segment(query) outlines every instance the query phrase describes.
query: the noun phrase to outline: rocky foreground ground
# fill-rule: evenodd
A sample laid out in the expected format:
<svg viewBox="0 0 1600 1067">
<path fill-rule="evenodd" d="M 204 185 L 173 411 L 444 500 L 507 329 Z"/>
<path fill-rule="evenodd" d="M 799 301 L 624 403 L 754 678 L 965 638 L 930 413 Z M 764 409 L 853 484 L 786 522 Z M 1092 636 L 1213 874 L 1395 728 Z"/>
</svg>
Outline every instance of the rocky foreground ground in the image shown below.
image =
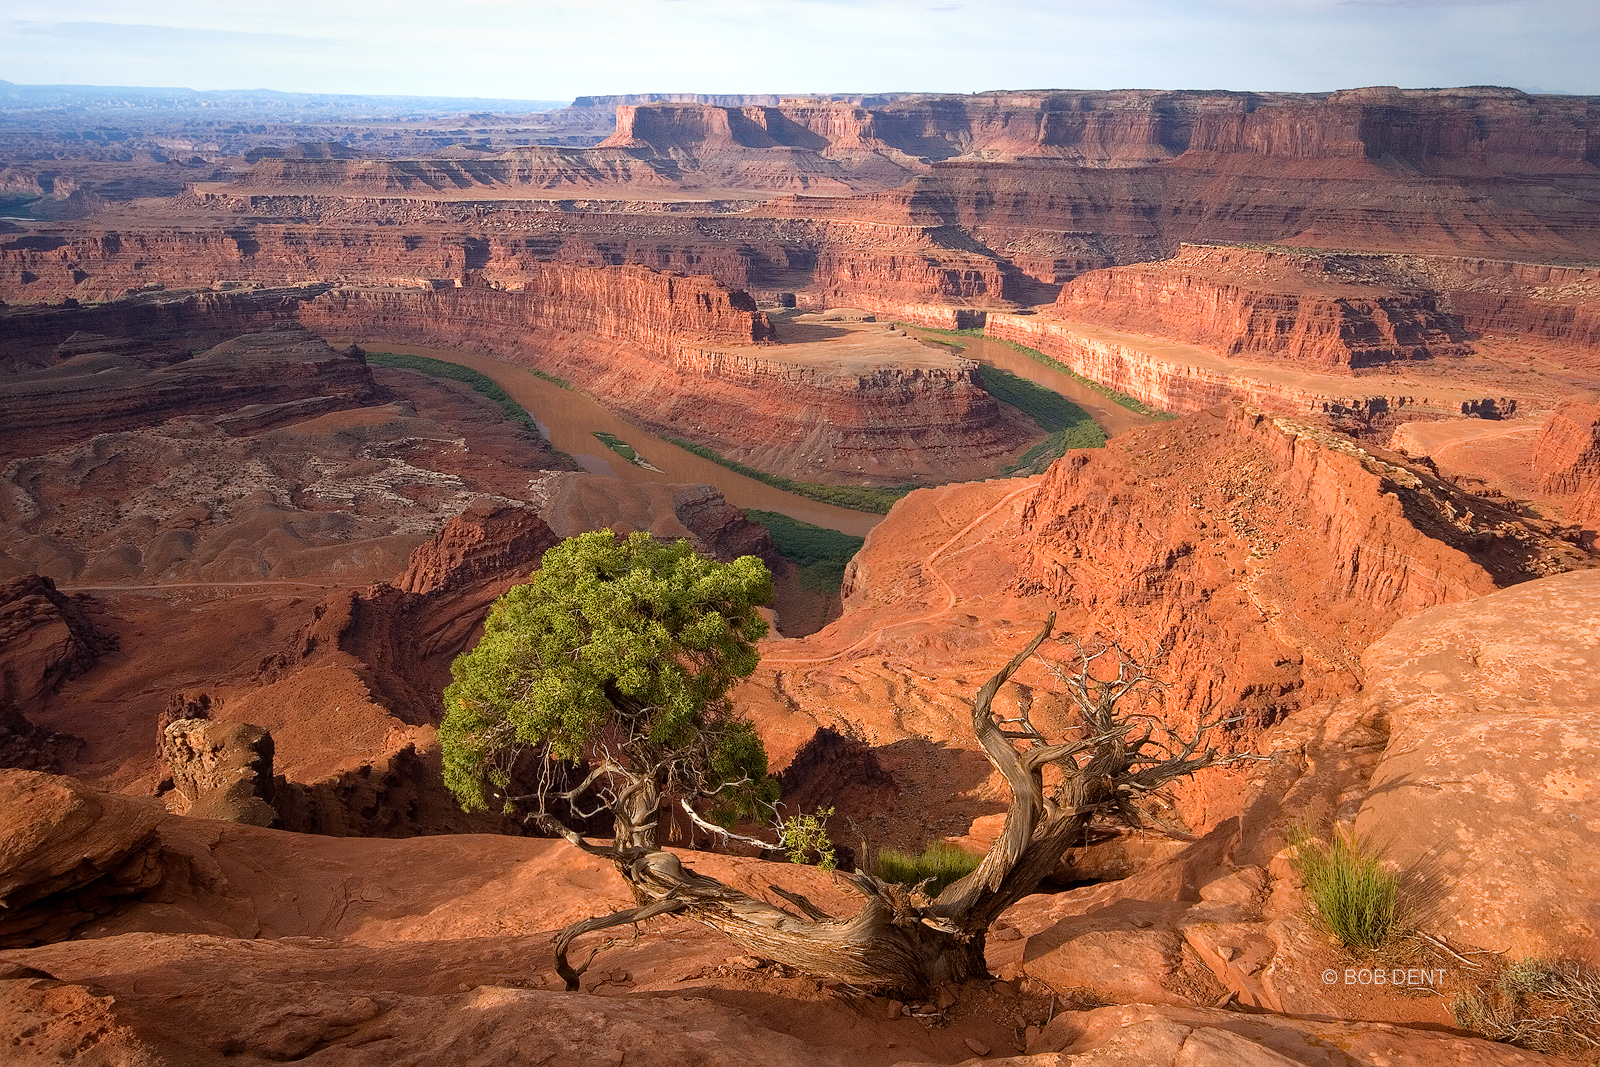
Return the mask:
<svg viewBox="0 0 1600 1067">
<path fill-rule="evenodd" d="M 399 840 L 338 839 L 172 815 L 156 800 L 96 792 L 67 777 L 3 771 L 5 941 L 17 947 L 0 954 L 0 1025 L 13 1063 L 156 1064 L 258 1063 L 859 1064 L 994 1062 L 1013 1064 L 1537 1064 L 1556 1060 L 1451 1031 L 1441 995 L 1468 989 L 1475 977 L 1461 957 L 1436 953 L 1389 969 L 1443 974 L 1437 989 L 1344 983 L 1349 963 L 1312 929 L 1281 837 L 1290 820 L 1320 810 L 1355 810 L 1357 825 L 1385 833 L 1406 864 L 1425 851 L 1451 875 L 1427 925 L 1461 953 L 1484 947 L 1520 955 L 1594 950 L 1595 832 L 1584 827 L 1594 730 L 1581 719 L 1600 676 L 1593 631 L 1600 614 L 1600 575 L 1583 571 L 1417 615 L 1368 649 L 1368 692 L 1290 715 L 1260 743 L 1278 758 L 1239 816 L 1129 878 L 1024 901 L 1001 919 L 990 943 L 991 981 L 949 990 L 932 1005 L 904 1005 L 817 982 L 733 952 L 714 932 L 669 918 L 610 945 L 576 994 L 562 991 L 549 950 L 552 929 L 630 900 L 613 870 L 559 842 L 467 834 Z M 750 893 L 777 883 L 838 914 L 853 908 L 840 882 L 814 868 L 689 852 L 691 865 Z M 1508 760 L 1488 736 L 1528 746 L 1531 757 Z"/>
</svg>

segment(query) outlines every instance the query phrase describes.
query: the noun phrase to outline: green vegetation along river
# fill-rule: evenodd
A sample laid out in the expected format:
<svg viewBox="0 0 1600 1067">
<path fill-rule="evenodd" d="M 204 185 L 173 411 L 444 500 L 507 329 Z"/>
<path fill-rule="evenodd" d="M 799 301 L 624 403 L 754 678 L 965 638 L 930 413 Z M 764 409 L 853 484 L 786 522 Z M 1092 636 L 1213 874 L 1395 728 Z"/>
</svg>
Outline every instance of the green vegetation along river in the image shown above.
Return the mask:
<svg viewBox="0 0 1600 1067">
<path fill-rule="evenodd" d="M 555 447 L 570 454 L 585 469 L 634 482 L 702 483 L 714 485 L 737 507 L 784 514 L 800 521 L 862 538 L 883 516 L 830 505 L 790 493 L 743 475 L 672 444 L 629 423 L 584 394 L 535 376 L 526 368 L 481 355 L 373 340 L 356 342 L 374 351 L 428 357 L 467 367 L 493 380 L 539 423 Z M 629 463 L 595 436 L 603 433 L 627 443 L 658 472 Z"/>
<path fill-rule="evenodd" d="M 993 338 L 950 331 L 929 330 L 907 325 L 907 331 L 931 341 L 960 347 L 964 356 L 1010 372 L 1055 392 L 1079 405 L 1111 436 L 1154 423 L 1159 419 L 1125 408 L 1068 374 L 1040 363 L 1019 350 Z"/>
</svg>

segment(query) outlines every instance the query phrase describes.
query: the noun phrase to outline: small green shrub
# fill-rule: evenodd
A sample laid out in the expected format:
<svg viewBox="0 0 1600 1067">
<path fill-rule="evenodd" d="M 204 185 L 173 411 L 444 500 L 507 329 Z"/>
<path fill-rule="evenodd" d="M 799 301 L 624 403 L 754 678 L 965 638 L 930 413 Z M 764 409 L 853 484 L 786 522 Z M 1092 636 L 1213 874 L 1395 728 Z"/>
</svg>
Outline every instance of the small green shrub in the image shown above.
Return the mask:
<svg viewBox="0 0 1600 1067">
<path fill-rule="evenodd" d="M 1316 839 L 1307 831 L 1298 831 L 1290 837 L 1296 852 L 1296 862 L 1311 902 L 1313 917 L 1317 925 L 1351 951 L 1375 949 L 1389 942 L 1403 931 L 1406 918 L 1401 906 L 1400 876 L 1386 867 L 1370 842 L 1342 832 L 1335 834 L 1331 843 Z"/>
<path fill-rule="evenodd" d="M 791 862 L 799 864 L 811 864 L 825 870 L 834 870 L 837 866 L 836 850 L 826 829 L 826 820 L 834 815 L 834 807 L 820 808 L 812 814 L 799 814 L 787 817 L 783 824 L 783 845 Z"/>
<path fill-rule="evenodd" d="M 926 892 L 934 898 L 948 886 L 976 869 L 982 858 L 945 841 L 936 841 L 929 844 L 919 857 L 891 848 L 880 849 L 877 860 L 877 875 L 883 880 L 913 887 L 927 880 Z"/>
<path fill-rule="evenodd" d="M 636 463 L 638 459 L 638 453 L 631 445 L 615 435 L 605 431 L 593 431 L 593 436 L 600 440 L 609 449 L 631 462 Z"/>
<path fill-rule="evenodd" d="M 555 385 L 563 389 L 571 391 L 574 387 L 567 381 L 557 376 L 532 368 L 526 368 L 529 374 L 548 383 Z"/>
<path fill-rule="evenodd" d="M 1511 962 L 1490 982 L 1456 998 L 1451 1010 L 1459 1026 L 1498 1041 L 1541 1052 L 1567 1054 L 1600 1048 L 1600 973 L 1575 962 L 1554 963 L 1532 958 Z"/>
</svg>

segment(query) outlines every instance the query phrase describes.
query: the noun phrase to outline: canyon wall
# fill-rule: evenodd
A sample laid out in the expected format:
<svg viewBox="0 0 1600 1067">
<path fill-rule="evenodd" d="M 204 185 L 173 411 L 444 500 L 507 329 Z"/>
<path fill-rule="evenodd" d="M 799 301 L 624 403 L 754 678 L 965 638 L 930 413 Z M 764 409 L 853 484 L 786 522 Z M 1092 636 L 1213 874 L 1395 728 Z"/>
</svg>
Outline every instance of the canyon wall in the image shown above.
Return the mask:
<svg viewBox="0 0 1600 1067">
<path fill-rule="evenodd" d="M 1466 330 L 1459 318 L 1440 311 L 1433 293 L 1388 289 L 1346 277 L 1337 277 L 1313 254 L 1185 245 L 1171 260 L 1088 272 L 1065 285 L 1049 313 L 1068 319 L 1177 340 L 1217 352 L 1322 371 L 1345 372 L 1392 362 L 1466 354 Z"/>
<path fill-rule="evenodd" d="M 787 363 L 777 354 L 727 357 L 718 350 L 772 340 L 772 326 L 750 297 L 704 276 L 687 277 L 639 266 L 575 265 L 541 258 L 552 249 L 535 238 L 477 238 L 457 232 L 261 226 L 238 230 L 154 230 L 139 234 L 85 233 L 0 252 L 0 294 L 76 299 L 157 287 L 290 285 L 311 278 L 343 278 L 354 284 L 309 286 L 273 293 L 240 288 L 218 293 L 146 292 L 83 312 L 71 308 L 7 310 L 45 341 L 59 341 L 49 323 L 100 321 L 110 330 L 134 305 L 177 309 L 198 320 L 210 306 L 237 306 L 240 323 L 250 316 L 295 320 L 329 335 L 380 339 L 518 358 L 572 381 L 652 428 L 790 476 L 898 481 L 986 476 L 1028 442 L 1033 430 L 1004 415 L 967 371 L 938 374 L 886 370 L 864 375 Z M 989 260 L 963 272 L 939 263 L 918 230 L 899 235 L 923 249 L 906 255 L 855 244 L 867 264 L 845 257 L 828 267 L 849 279 L 832 290 L 840 303 L 858 293 L 880 294 L 867 306 L 932 325 L 963 326 L 972 321 L 964 311 L 900 298 L 901 293 L 943 288 L 953 299 L 1004 284 Z M 753 441 L 747 431 L 749 411 L 764 411 L 783 422 L 784 432 Z M 748 274 L 750 253 L 741 248 L 730 272 Z"/>
<path fill-rule="evenodd" d="M 35 455 L 83 438 L 153 425 L 178 416 L 225 416 L 217 422 L 237 434 L 371 403 L 379 393 L 360 355 L 335 352 L 326 343 L 299 330 L 280 330 L 238 337 L 194 356 L 135 341 L 83 338 L 53 366 L 0 378 L 0 459 Z"/>
<path fill-rule="evenodd" d="M 1063 363 L 1075 373 L 1160 410 L 1177 413 L 1200 411 L 1229 399 L 1240 399 L 1281 414 L 1301 414 L 1321 410 L 1325 405 L 1354 406 L 1366 404 L 1368 397 L 1339 397 L 1249 375 L 1219 364 L 1210 366 L 1178 358 L 1158 345 L 1139 345 L 1132 340 L 1098 336 L 1045 315 L 988 314 L 984 332 L 991 336 L 1031 347 Z M 1205 353 L 1191 353 L 1201 359 Z"/>
<path fill-rule="evenodd" d="M 1592 263 L 1600 259 L 1600 213 L 1594 206 L 1600 175 L 1590 163 L 1576 164 L 1570 174 L 1513 179 L 1482 171 L 1424 177 L 1407 168 L 1386 169 L 1367 159 L 1288 159 L 1248 153 L 1202 153 L 1159 166 L 1099 169 L 1028 157 L 1002 162 L 963 158 L 941 163 L 899 188 L 847 198 L 819 196 L 776 199 L 758 210 L 763 214 L 802 218 L 860 219 L 960 229 L 993 254 L 1045 284 L 1060 284 L 1083 270 L 1169 257 L 1186 241 L 1225 244 L 1273 243 L 1305 247 L 1466 256 L 1554 263 Z"/>
<path fill-rule="evenodd" d="M 404 211 L 391 211 L 390 201 L 359 198 L 276 197 L 248 208 L 306 214 L 306 224 L 218 221 L 204 225 L 109 229 L 85 224 L 0 242 L 0 299 L 19 302 L 111 299 L 152 286 L 192 288 L 246 282 L 276 287 L 335 281 L 375 284 L 485 284 L 521 289 L 548 263 L 593 268 L 633 264 L 711 278 L 726 286 L 766 292 L 805 290 L 831 305 L 871 304 L 887 313 L 893 304 L 1011 306 L 1020 274 L 953 230 L 929 230 L 913 225 L 715 215 L 705 218 L 674 212 L 633 213 L 514 209 L 508 206 L 421 200 L 401 201 Z"/>
<path fill-rule="evenodd" d="M 629 337 L 626 330 L 572 327 L 557 332 L 531 319 L 524 293 L 489 289 L 391 289 L 338 288 L 303 306 L 301 320 L 326 334 L 480 352 L 527 365 L 568 380 L 654 432 L 686 438 L 764 470 L 807 479 L 897 483 L 912 478 L 946 479 L 987 475 L 1037 434 L 1035 429 L 1006 414 L 982 388 L 971 367 L 935 368 L 885 367 L 866 371 L 830 364 L 785 360 L 782 345 L 715 350 L 684 331 Z M 762 419 L 763 433 L 750 434 L 751 418 Z"/>
<path fill-rule="evenodd" d="M 1600 401 L 1591 396 L 1568 401 L 1557 407 L 1541 431 L 1536 446 L 1532 468 L 1539 478 L 1539 490 L 1561 499 L 1572 521 L 1589 528 L 1600 527 Z"/>
<path fill-rule="evenodd" d="M 1018 586 L 1046 598 L 1095 631 L 1172 648 L 1173 699 L 1191 716 L 1245 713 L 1264 725 L 1287 707 L 1300 706 L 1349 690 L 1359 676 L 1358 653 L 1397 620 L 1433 605 L 1470 599 L 1503 586 L 1589 564 L 1583 552 L 1524 525 L 1515 512 L 1467 494 L 1432 474 L 1313 426 L 1234 405 L 1114 439 L 1105 450 L 1070 454 L 1052 467 L 1022 515 Z"/>
<path fill-rule="evenodd" d="M 806 149 L 835 155 L 871 151 L 922 162 L 960 157 L 995 158 L 1042 156 L 1092 168 L 1144 168 L 1192 154 L 1249 156 L 1291 160 L 1368 160 L 1430 173 L 1447 173 L 1463 167 L 1511 174 L 1564 172 L 1600 161 L 1595 117 L 1586 97 L 1532 97 L 1513 89 L 1402 90 L 1382 87 L 1321 94 L 1132 90 L 1101 92 L 993 92 L 963 96 L 903 95 L 890 99 L 785 98 L 777 102 L 733 106 L 683 101 L 617 105 L 615 134 L 602 145 L 701 154 L 719 147 Z"/>
<path fill-rule="evenodd" d="M 381 336 L 391 321 L 421 318 L 442 321 L 453 315 L 466 315 L 482 323 L 528 335 L 543 331 L 580 333 L 608 341 L 627 341 L 663 356 L 684 343 L 739 345 L 772 340 L 772 326 L 745 293 L 728 290 L 707 278 L 678 276 L 639 267 L 577 268 L 559 264 L 535 264 L 504 288 L 433 289 L 425 288 L 369 290 L 358 298 L 351 289 L 336 289 L 302 308 L 301 319 L 314 328 L 336 330 L 353 315 L 366 316 L 366 332 Z"/>
<path fill-rule="evenodd" d="M 238 230 L 156 230 L 139 233 L 81 233 L 73 238 L 20 239 L 0 248 L 0 298 L 29 300 L 110 299 L 147 287 L 206 288 L 246 282 L 272 286 L 291 286 L 337 279 L 380 285 L 492 285 L 521 293 L 529 323 L 641 340 L 676 334 L 711 343 L 746 343 L 768 339 L 771 328 L 749 298 L 706 277 L 681 277 L 638 266 L 609 267 L 546 262 L 524 241 L 498 242 L 463 234 L 393 234 L 297 227 L 257 227 Z"/>
<path fill-rule="evenodd" d="M 268 188 L 278 193 L 300 189 L 364 196 L 397 193 L 450 193 L 475 190 L 486 192 L 514 188 L 536 191 L 581 191 L 595 187 L 625 185 L 644 190 L 677 188 L 669 170 L 631 152 L 553 147 L 519 148 L 492 158 L 358 159 L 262 159 L 229 186 L 242 191 Z"/>
</svg>

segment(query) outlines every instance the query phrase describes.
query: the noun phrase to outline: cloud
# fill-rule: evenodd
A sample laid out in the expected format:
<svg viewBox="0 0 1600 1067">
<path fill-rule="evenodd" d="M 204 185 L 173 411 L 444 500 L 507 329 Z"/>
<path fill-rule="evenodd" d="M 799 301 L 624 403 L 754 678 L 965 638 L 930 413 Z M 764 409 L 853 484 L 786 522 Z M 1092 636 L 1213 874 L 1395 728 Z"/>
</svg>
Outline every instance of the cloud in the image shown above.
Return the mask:
<svg viewBox="0 0 1600 1067">
<path fill-rule="evenodd" d="M 928 91 L 955 92 L 1002 88 L 1212 88 L 1318 91 L 1362 85 L 1556 85 L 1600 93 L 1600 0 L 985 0 L 536 0 L 277 0 L 271 5 L 223 5 L 203 0 L 5 0 L 0 19 L 0 76 L 22 83 L 59 83 L 65 70 L 110 85 L 190 85 L 201 89 L 265 86 L 297 91 L 489 96 L 545 100 L 581 94 L 679 91 L 741 93 Z"/>
</svg>

